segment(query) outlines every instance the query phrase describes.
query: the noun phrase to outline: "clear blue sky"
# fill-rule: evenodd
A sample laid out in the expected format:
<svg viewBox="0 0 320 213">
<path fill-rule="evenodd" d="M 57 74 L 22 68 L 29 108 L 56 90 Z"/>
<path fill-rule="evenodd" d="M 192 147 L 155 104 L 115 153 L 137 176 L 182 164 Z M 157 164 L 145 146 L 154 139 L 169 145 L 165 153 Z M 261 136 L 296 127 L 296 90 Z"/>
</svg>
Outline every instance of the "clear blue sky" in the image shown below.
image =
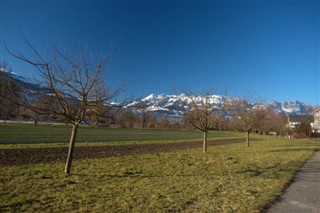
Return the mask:
<svg viewBox="0 0 320 213">
<path fill-rule="evenodd" d="M 191 88 L 197 92 L 211 87 L 220 92 L 226 87 L 230 96 L 246 96 L 248 92 L 254 93 L 268 101 L 299 100 L 309 104 L 320 104 L 320 1 L 169 1 L 62 1 L 13 1 L 1 0 L 1 35 L 11 49 L 25 52 L 25 46 L 19 32 L 20 28 L 31 42 L 41 50 L 47 50 L 52 42 L 67 50 L 75 46 L 87 42 L 93 53 L 107 51 L 112 41 L 115 48 L 112 60 L 106 70 L 106 76 L 111 87 L 120 83 L 126 84 L 129 96 L 141 97 L 153 93 L 161 93 L 172 94 L 174 84 L 179 88 Z M 24 76 L 32 76 L 32 68 L 16 60 L 7 53 L 1 40 L 1 60 L 8 62 L 13 71 Z"/>
</svg>

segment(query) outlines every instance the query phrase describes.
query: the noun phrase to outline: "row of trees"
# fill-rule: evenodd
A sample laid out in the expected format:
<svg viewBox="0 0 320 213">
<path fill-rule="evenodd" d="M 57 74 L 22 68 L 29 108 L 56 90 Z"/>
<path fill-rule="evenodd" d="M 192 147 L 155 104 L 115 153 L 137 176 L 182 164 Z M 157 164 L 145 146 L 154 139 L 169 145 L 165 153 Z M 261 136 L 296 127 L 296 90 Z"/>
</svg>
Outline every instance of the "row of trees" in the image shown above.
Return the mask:
<svg viewBox="0 0 320 213">
<path fill-rule="evenodd" d="M 271 108 L 266 108 L 265 105 L 258 105 L 256 104 L 253 106 L 249 98 L 245 99 L 241 98 L 231 99 L 225 96 L 218 102 L 212 100 L 213 97 L 211 93 L 206 92 L 200 96 L 189 93 L 189 98 L 191 99 L 192 107 L 190 110 L 185 113 L 184 120 L 196 129 L 200 130 L 204 133 L 203 140 L 203 152 L 207 152 L 207 133 L 211 130 L 221 130 L 242 131 L 246 133 L 246 145 L 250 147 L 250 135 L 252 132 L 263 133 L 267 134 L 270 141 L 270 131 L 278 135 L 285 135 L 289 130 L 287 124 L 287 116 L 283 113 L 277 113 Z"/>
<path fill-rule="evenodd" d="M 152 113 L 147 110 L 147 108 L 143 102 L 135 107 L 139 113 L 135 113 L 130 109 L 122 109 L 120 105 L 116 111 L 107 102 L 118 94 L 119 90 L 111 95 L 102 82 L 101 72 L 98 68 L 93 76 L 89 72 L 85 56 L 81 60 L 83 64 L 76 64 L 58 52 L 58 55 L 62 57 L 73 69 L 71 72 L 65 71 L 59 66 L 59 72 L 51 70 L 48 63 L 34 63 L 22 56 L 15 56 L 35 66 L 42 72 L 42 79 L 46 89 L 50 87 L 48 94 L 43 96 L 31 104 L 27 98 L 19 96 L 20 92 L 24 88 L 20 88 L 12 81 L 11 72 L 0 72 L 0 95 L 7 98 L 0 98 L 0 119 L 31 119 L 35 121 L 40 120 L 57 120 L 73 124 L 76 129 L 80 122 L 86 120 L 93 124 L 100 125 L 112 125 L 121 128 L 161 128 L 165 129 L 172 128 L 194 128 L 204 132 L 204 152 L 206 152 L 206 140 L 208 131 L 213 130 L 245 131 L 247 135 L 247 145 L 249 146 L 249 136 L 252 131 L 275 132 L 279 135 L 283 135 L 288 133 L 287 124 L 287 118 L 285 114 L 275 112 L 271 109 L 267 109 L 258 105 L 252 107 L 249 99 L 228 99 L 224 95 L 218 103 L 212 100 L 212 93 L 208 91 L 198 96 L 190 92 L 186 93 L 191 101 L 191 110 L 186 111 L 182 121 L 170 121 L 164 117 L 158 118 Z M 10 70 L 5 63 L 0 63 L 1 70 Z M 100 62 L 96 67 L 101 67 L 104 65 Z M 81 79 L 86 79 L 86 83 L 82 82 Z M 81 71 L 81 66 L 87 67 Z M 87 85 L 90 80 L 92 85 Z M 73 82 L 69 80 L 73 78 Z"/>
<path fill-rule="evenodd" d="M 110 57 L 95 58 L 90 55 L 87 50 L 66 54 L 52 46 L 51 54 L 42 55 L 28 40 L 24 38 L 26 44 L 31 52 L 31 57 L 7 49 L 12 56 L 32 66 L 38 73 L 37 84 L 41 86 L 37 88 L 28 88 L 31 84 L 19 85 L 10 79 L 10 72 L 1 72 L 0 81 L 0 96 L 1 118 L 10 119 L 22 114 L 37 119 L 59 120 L 72 125 L 72 131 L 70 136 L 68 156 L 66 162 L 65 171 L 66 175 L 70 175 L 76 137 L 80 123 L 86 121 L 92 121 L 97 124 L 113 123 L 123 128 L 131 128 L 137 126 L 144 128 L 187 128 L 191 127 L 203 131 L 203 152 L 207 152 L 207 133 L 212 130 L 239 130 L 247 133 L 247 147 L 250 143 L 249 136 L 253 131 L 275 131 L 282 135 L 286 122 L 283 115 L 275 113 L 270 109 L 265 109 L 261 107 L 252 107 L 249 100 L 241 99 L 228 99 L 225 94 L 219 103 L 212 101 L 212 96 L 210 92 L 202 93 L 201 98 L 191 92 L 187 93 L 191 101 L 191 109 L 184 112 L 183 122 L 173 122 L 163 118 L 158 119 L 142 105 L 139 109 L 140 113 L 135 115 L 131 110 L 123 109 L 121 104 L 116 105 L 110 104 L 111 100 L 123 91 L 123 86 L 111 91 L 104 80 L 104 68 Z M 38 100 L 29 100 L 21 91 L 27 89 L 32 91 L 34 97 L 39 96 Z M 1 63 L 1 70 L 8 70 L 7 64 Z"/>
<path fill-rule="evenodd" d="M 249 146 L 249 135 L 252 131 L 275 132 L 279 135 L 288 134 L 286 114 L 281 113 L 277 113 L 272 110 L 257 106 L 252 108 L 249 99 L 228 99 L 224 95 L 218 103 L 212 100 L 212 92 L 206 92 L 198 96 L 190 92 L 186 93 L 191 101 L 191 110 L 185 112 L 184 116 L 182 121 L 170 121 L 164 117 L 158 118 L 151 112 L 148 111 L 146 105 L 142 102 L 135 107 L 135 111 L 139 111 L 139 113 L 135 113 L 130 109 L 123 109 L 119 106 L 117 110 L 111 110 L 111 106 L 108 106 L 106 101 L 111 99 L 115 93 L 103 100 L 96 97 L 105 97 L 107 92 L 101 86 L 100 80 L 94 88 L 94 92 L 96 96 L 92 102 L 92 95 L 86 107 L 86 116 L 80 117 L 77 122 L 87 119 L 91 124 L 98 125 L 112 125 L 119 128 L 159 128 L 163 129 L 174 128 L 194 128 L 204 132 L 204 140 L 207 136 L 207 131 L 214 130 L 245 131 L 247 134 L 247 143 Z M 20 88 L 11 81 L 10 72 L 0 72 L 0 91 L 3 96 L 10 98 L 0 98 L 0 119 L 24 119 L 37 121 L 38 120 L 57 120 L 70 123 L 70 115 L 66 114 L 60 112 L 68 110 L 70 114 L 70 109 L 65 109 L 60 104 L 64 104 L 68 107 L 77 107 L 81 101 L 77 101 L 70 95 L 75 93 L 69 89 L 69 93 L 57 95 L 51 92 L 35 101 L 32 106 L 26 98 L 19 97 Z M 0 63 L 1 70 L 10 70 L 5 63 Z M 84 94 L 81 87 L 78 88 L 77 94 Z M 61 76 L 60 82 L 67 76 Z M 46 82 L 50 86 L 54 82 Z M 61 95 L 65 98 L 62 102 Z M 74 113 L 76 109 L 71 110 Z M 106 93 L 101 95 L 98 93 Z"/>
<path fill-rule="evenodd" d="M 183 127 L 180 121 L 176 120 L 170 120 L 165 117 L 161 117 L 159 118 L 153 113 L 148 111 L 139 113 L 135 112 L 131 109 L 122 109 L 114 115 L 113 124 L 115 127 L 120 128 L 139 128 L 160 129 L 179 129 L 183 128 Z"/>
</svg>

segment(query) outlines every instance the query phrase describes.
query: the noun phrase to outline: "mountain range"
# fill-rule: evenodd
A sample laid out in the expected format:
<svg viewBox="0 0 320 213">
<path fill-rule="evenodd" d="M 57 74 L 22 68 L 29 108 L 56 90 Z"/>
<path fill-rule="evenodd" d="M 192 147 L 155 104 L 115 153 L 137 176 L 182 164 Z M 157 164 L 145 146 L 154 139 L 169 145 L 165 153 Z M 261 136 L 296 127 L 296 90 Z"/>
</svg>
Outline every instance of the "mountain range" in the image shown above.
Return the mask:
<svg viewBox="0 0 320 213">
<path fill-rule="evenodd" d="M 192 102 L 191 98 L 185 94 L 175 95 L 169 95 L 161 94 L 159 95 L 155 94 L 151 94 L 146 97 L 132 102 L 127 105 L 128 108 L 132 108 L 135 111 L 139 113 L 143 110 L 147 111 L 152 112 L 158 117 L 165 117 L 171 119 L 180 119 L 185 111 L 191 108 Z M 308 106 L 302 102 L 295 100 L 291 101 L 286 101 L 280 102 L 274 101 L 271 103 L 256 104 L 252 104 L 252 107 L 270 108 L 277 112 L 282 112 L 286 114 L 293 114 L 297 115 L 306 114 Z M 209 97 L 209 101 L 215 104 L 218 109 L 222 109 L 223 96 L 214 95 Z M 194 99 L 200 102 L 203 97 L 199 96 Z M 229 97 L 228 99 L 233 100 Z"/>
<path fill-rule="evenodd" d="M 146 112 L 151 112 L 157 117 L 164 117 L 170 119 L 181 119 L 183 114 L 186 110 L 190 109 L 192 101 L 190 97 L 185 94 L 176 95 L 156 94 L 151 94 L 144 98 L 138 99 L 127 104 L 125 107 L 137 113 Z M 17 84 L 25 88 L 19 93 L 21 93 L 29 99 L 27 100 L 36 100 L 40 98 L 33 96 L 39 96 L 39 89 L 43 94 L 48 94 L 49 90 L 45 88 L 38 84 L 34 83 L 30 80 L 13 73 L 8 73 L 5 69 L 0 69 L 0 76 L 8 76 Z M 298 115 L 305 114 L 307 111 L 308 106 L 302 102 L 295 100 L 290 101 L 286 101 L 280 102 L 274 101 L 271 103 L 256 104 L 252 104 L 252 107 L 269 107 L 277 112 L 283 112 L 287 114 L 294 114 Z M 213 95 L 209 99 L 218 109 L 222 109 L 223 96 Z M 198 96 L 193 99 L 197 102 L 202 101 L 204 97 Z M 233 98 L 228 97 L 229 101 Z M 37 94 L 33 91 L 38 91 Z"/>
</svg>

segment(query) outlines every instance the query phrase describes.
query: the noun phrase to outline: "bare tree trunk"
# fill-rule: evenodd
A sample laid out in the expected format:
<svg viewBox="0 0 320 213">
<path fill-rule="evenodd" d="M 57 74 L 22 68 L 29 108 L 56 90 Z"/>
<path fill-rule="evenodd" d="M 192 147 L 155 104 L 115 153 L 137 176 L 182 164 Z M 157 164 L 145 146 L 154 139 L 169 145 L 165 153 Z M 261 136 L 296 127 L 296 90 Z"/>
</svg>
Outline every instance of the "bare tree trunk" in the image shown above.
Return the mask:
<svg viewBox="0 0 320 213">
<path fill-rule="evenodd" d="M 206 153 L 207 151 L 207 131 L 204 131 L 203 144 L 203 153 Z"/>
<path fill-rule="evenodd" d="M 270 142 L 270 134 L 268 132 L 268 142 Z"/>
<path fill-rule="evenodd" d="M 250 141 L 249 134 L 251 133 L 247 132 L 246 133 L 246 144 L 248 148 L 250 145 Z"/>
<path fill-rule="evenodd" d="M 146 120 L 145 117 L 143 117 L 142 126 L 143 130 L 145 127 Z"/>
<path fill-rule="evenodd" d="M 65 169 L 65 173 L 67 176 L 70 175 L 71 169 L 71 164 L 72 164 L 74 148 L 77 134 L 78 126 L 78 124 L 73 124 L 72 132 L 71 135 L 70 139 L 69 148 L 66 164 Z"/>
<path fill-rule="evenodd" d="M 311 138 L 311 130 L 309 128 L 309 136 L 308 134 L 310 140 Z"/>
</svg>

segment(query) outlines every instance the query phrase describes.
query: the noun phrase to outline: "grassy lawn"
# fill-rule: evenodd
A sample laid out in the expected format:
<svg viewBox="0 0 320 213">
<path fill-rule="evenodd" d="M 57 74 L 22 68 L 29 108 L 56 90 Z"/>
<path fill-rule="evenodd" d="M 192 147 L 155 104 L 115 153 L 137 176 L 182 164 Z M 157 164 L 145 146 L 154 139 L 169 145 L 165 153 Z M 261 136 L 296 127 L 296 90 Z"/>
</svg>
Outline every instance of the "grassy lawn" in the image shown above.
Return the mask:
<svg viewBox="0 0 320 213">
<path fill-rule="evenodd" d="M 101 127 L 99 128 L 85 126 L 78 129 L 77 144 L 81 145 L 97 145 L 116 144 L 141 143 L 168 142 L 198 140 L 202 140 L 202 132 L 198 131 L 176 130 L 164 130 L 142 129 L 118 129 Z M 6 148 L 6 145 L 12 145 L 19 144 L 19 147 L 25 147 L 20 144 L 40 144 L 42 145 L 47 144 L 56 146 L 67 145 L 68 143 L 71 132 L 71 126 L 37 125 L 19 125 L 16 124 L 12 125 L 0 125 L 0 148 Z M 209 139 L 223 138 L 228 137 L 238 137 L 240 133 L 211 132 L 207 135 Z"/>
<path fill-rule="evenodd" d="M 191 149 L 166 153 L 150 154 L 122 157 L 75 161 L 73 165 L 73 175 L 66 178 L 63 173 L 64 164 L 44 164 L 4 167 L 0 168 L 0 211 L 55 212 L 207 212 L 258 212 L 273 202 L 281 194 L 284 187 L 290 180 L 299 168 L 314 154 L 315 150 L 320 148 L 320 143 L 308 140 L 296 140 L 274 139 L 269 143 L 265 141 L 251 142 L 252 146 L 248 148 L 243 144 L 236 144 L 214 147 L 209 147 L 207 155 L 201 154 L 201 149 Z"/>
</svg>

